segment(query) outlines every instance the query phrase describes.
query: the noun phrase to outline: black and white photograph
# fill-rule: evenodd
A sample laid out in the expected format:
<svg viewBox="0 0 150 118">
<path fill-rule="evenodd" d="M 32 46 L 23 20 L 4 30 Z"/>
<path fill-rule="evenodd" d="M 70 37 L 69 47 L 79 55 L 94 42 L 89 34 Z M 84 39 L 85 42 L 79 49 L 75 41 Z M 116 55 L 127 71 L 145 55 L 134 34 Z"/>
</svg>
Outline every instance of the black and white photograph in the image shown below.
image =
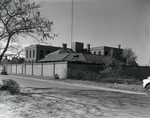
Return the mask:
<svg viewBox="0 0 150 118">
<path fill-rule="evenodd" d="M 0 118 L 150 118 L 150 33 L 150 0 L 0 0 Z"/>
</svg>

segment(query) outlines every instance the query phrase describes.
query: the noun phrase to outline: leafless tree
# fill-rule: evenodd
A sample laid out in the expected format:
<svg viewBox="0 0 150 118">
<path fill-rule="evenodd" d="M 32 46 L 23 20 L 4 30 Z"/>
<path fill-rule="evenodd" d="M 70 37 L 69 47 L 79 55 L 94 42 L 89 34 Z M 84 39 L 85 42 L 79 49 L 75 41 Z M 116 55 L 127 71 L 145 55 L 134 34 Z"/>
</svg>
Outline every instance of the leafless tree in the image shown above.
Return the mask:
<svg viewBox="0 0 150 118">
<path fill-rule="evenodd" d="M 123 58 L 127 59 L 126 60 L 126 64 L 128 65 L 132 65 L 133 61 L 135 64 L 137 59 L 137 54 L 136 56 L 135 52 L 132 52 L 134 51 L 130 48 L 127 48 L 123 50 L 123 56 L 122 54 Z"/>
<path fill-rule="evenodd" d="M 10 42 L 14 42 L 17 40 L 17 36 L 22 36 L 24 37 L 29 36 L 33 37 L 37 40 L 40 41 L 44 41 L 50 39 L 54 39 L 55 36 L 57 36 L 57 34 L 53 33 L 52 28 L 53 22 L 50 21 L 43 17 L 40 12 L 41 4 L 30 3 L 28 0 L 0 0 L 0 42 L 2 41 L 6 42 L 6 45 L 5 45 L 3 50 L 1 50 L 0 58 L 0 62 L 1 61 L 10 44 Z"/>
<path fill-rule="evenodd" d="M 105 68 L 106 68 L 113 64 L 113 63 L 115 59 L 113 57 L 113 51 L 114 53 L 113 49 L 111 49 L 109 54 L 103 59 L 104 67 Z"/>
</svg>

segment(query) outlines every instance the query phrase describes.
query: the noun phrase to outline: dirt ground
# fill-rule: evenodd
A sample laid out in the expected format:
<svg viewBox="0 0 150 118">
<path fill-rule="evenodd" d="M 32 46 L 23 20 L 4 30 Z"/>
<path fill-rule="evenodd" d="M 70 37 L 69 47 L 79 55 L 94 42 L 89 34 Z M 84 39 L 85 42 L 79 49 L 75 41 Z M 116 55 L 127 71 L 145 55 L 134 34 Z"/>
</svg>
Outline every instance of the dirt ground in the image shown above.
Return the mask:
<svg viewBox="0 0 150 118">
<path fill-rule="evenodd" d="M 5 91 L 0 91 L 0 118 L 80 118 L 81 116 L 66 109 L 62 109 L 61 105 L 64 105 L 63 101 L 56 95 L 61 90 L 37 90 L 30 88 L 25 88 L 27 89 L 22 89 L 20 94 L 16 95 L 11 95 L 9 92 Z M 52 93 L 55 92 L 55 95 Z"/>
<path fill-rule="evenodd" d="M 139 116 L 144 118 L 149 118 L 146 116 L 149 112 L 144 109 L 144 114 L 139 104 L 145 105 L 145 103 L 138 103 L 135 106 L 135 102 L 131 102 L 131 99 L 136 98 L 135 100 L 141 98 L 142 96 L 138 95 L 133 95 L 128 97 L 123 100 L 121 99 L 124 95 L 123 93 L 121 94 L 117 92 L 113 92 L 113 94 L 111 94 L 111 92 L 102 91 L 80 90 L 69 89 L 45 88 L 44 89 L 38 88 L 21 88 L 21 92 L 19 94 L 15 95 L 11 95 L 9 92 L 5 91 L 0 91 L 0 118 L 101 118 L 99 117 L 106 118 L 125 118 L 129 117 L 134 118 L 135 114 L 137 118 Z M 142 99 L 148 98 L 144 95 Z M 116 99 L 116 97 L 117 96 L 120 98 Z M 130 109 L 132 106 L 134 109 Z M 124 106 L 121 105 L 124 104 Z"/>
<path fill-rule="evenodd" d="M 19 94 L 15 95 L 11 95 L 9 92 L 5 91 L 0 91 L 0 118 L 99 118 L 99 116 L 103 116 L 103 118 L 108 118 L 112 117 L 107 115 L 109 114 L 104 114 L 107 113 L 110 109 L 106 107 L 105 109 L 106 104 L 103 105 L 101 110 L 98 110 L 99 108 L 91 105 L 89 100 L 81 97 L 88 91 L 80 91 L 81 92 L 79 97 L 75 97 L 77 92 L 79 91 L 74 90 L 69 90 L 53 89 L 51 88 L 47 89 L 27 88 L 21 88 L 21 90 Z M 109 88 L 117 89 L 134 91 L 139 92 L 143 92 L 143 89 L 141 85 L 130 85 L 110 84 L 97 84 L 93 82 L 85 81 L 80 81 L 64 80 L 62 81 L 66 83 L 77 84 L 83 85 L 98 86 Z M 95 99 L 93 102 L 95 105 L 100 102 L 100 104 L 103 104 L 103 102 Z M 116 115 L 120 111 L 113 111 L 114 113 L 115 118 L 117 118 Z M 83 110 L 79 110 L 81 109 L 85 109 L 85 111 Z M 70 96 L 73 94 L 74 96 Z M 109 106 L 110 108 L 113 106 Z M 105 92 L 104 95 L 105 97 Z"/>
</svg>

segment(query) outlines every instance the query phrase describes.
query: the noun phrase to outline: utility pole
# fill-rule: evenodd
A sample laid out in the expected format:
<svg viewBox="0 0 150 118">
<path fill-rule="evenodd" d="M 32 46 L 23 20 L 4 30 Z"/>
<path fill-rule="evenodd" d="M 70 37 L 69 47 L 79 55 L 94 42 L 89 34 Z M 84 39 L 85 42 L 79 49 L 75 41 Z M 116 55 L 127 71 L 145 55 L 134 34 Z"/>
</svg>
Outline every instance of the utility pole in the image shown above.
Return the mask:
<svg viewBox="0 0 150 118">
<path fill-rule="evenodd" d="M 72 1 L 72 6 L 71 19 L 71 47 L 72 47 L 73 35 L 73 0 Z"/>
</svg>

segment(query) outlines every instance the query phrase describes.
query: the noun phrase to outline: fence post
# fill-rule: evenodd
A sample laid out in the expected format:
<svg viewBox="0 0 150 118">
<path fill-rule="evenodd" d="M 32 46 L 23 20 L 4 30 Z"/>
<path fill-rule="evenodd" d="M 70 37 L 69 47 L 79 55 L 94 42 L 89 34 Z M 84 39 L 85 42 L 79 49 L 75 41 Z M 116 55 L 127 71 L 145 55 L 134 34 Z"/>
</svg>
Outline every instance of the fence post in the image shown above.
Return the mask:
<svg viewBox="0 0 150 118">
<path fill-rule="evenodd" d="M 25 68 L 24 66 L 25 72 L 25 76 L 26 74 L 26 62 L 25 64 Z"/>
<path fill-rule="evenodd" d="M 43 63 L 41 63 L 41 76 L 43 76 Z"/>
<path fill-rule="evenodd" d="M 135 80 L 138 80 L 139 76 L 138 72 L 139 74 L 139 66 L 137 66 L 137 79 Z"/>
<path fill-rule="evenodd" d="M 53 77 L 55 80 L 55 61 L 53 64 Z"/>
<path fill-rule="evenodd" d="M 24 68 L 22 64 L 22 75 L 23 73 L 23 68 Z"/>
<path fill-rule="evenodd" d="M 16 64 L 16 75 L 17 73 L 17 62 Z"/>
<path fill-rule="evenodd" d="M 32 76 L 33 74 L 33 61 L 31 62 L 32 64 L 31 63 L 32 68 Z"/>
<path fill-rule="evenodd" d="M 12 72 L 12 63 L 11 65 L 11 74 Z"/>
</svg>

